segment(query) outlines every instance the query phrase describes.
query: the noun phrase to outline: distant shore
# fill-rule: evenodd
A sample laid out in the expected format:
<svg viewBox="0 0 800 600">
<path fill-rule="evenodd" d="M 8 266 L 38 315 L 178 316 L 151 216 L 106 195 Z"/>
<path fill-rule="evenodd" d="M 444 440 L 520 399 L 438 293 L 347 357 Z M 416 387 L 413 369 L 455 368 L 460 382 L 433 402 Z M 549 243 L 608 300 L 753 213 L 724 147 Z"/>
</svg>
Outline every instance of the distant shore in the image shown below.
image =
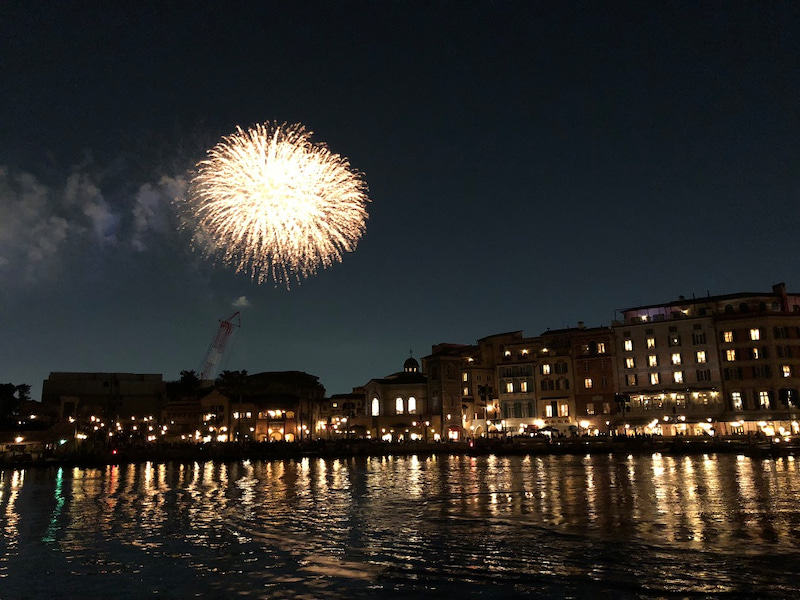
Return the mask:
<svg viewBox="0 0 800 600">
<path fill-rule="evenodd" d="M 148 462 L 192 462 L 250 460 L 275 460 L 313 458 L 344 458 L 360 456 L 455 455 L 534 455 L 653 454 L 694 455 L 728 453 L 762 457 L 776 457 L 800 453 L 800 438 L 778 441 L 752 437 L 716 438 L 709 437 L 687 438 L 663 438 L 658 436 L 634 437 L 611 437 L 530 438 L 526 437 L 489 439 L 460 442 L 392 442 L 357 440 L 245 443 L 170 444 L 92 448 L 86 448 L 51 456 L 19 455 L 0 459 L 0 467 L 67 466 L 96 466 Z"/>
</svg>

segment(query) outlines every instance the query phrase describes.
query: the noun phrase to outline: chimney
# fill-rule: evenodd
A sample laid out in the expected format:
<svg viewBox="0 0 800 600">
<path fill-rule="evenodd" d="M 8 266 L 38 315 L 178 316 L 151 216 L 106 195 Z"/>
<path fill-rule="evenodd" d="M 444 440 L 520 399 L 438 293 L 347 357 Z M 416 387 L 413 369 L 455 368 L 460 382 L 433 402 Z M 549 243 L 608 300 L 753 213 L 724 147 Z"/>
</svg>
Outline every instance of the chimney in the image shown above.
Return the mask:
<svg viewBox="0 0 800 600">
<path fill-rule="evenodd" d="M 780 297 L 781 303 L 781 308 L 782 312 L 789 312 L 788 303 L 788 297 L 785 283 L 782 282 L 777 284 L 773 285 L 773 293 Z"/>
<path fill-rule="evenodd" d="M 585 328 L 585 324 L 584 321 L 579 321 L 578 323 L 578 327 L 579 329 L 583 329 Z"/>
</svg>

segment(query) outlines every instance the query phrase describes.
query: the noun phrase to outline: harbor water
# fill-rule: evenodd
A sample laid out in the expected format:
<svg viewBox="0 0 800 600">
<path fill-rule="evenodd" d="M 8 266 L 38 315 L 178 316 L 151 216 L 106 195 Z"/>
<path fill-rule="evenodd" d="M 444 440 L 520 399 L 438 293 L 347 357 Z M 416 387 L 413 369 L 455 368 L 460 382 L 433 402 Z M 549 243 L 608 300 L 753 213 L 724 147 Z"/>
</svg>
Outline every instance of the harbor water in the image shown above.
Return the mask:
<svg viewBox="0 0 800 600">
<path fill-rule="evenodd" d="M 392 456 L 269 461 L 144 463 L 90 468 L 57 467 L 2 470 L 0 476 L 0 598 L 233 598 L 507 597 L 556 598 L 800 597 L 800 460 L 793 457 L 761 459 L 734 455 L 673 456 L 656 454 L 639 456 Z"/>
</svg>

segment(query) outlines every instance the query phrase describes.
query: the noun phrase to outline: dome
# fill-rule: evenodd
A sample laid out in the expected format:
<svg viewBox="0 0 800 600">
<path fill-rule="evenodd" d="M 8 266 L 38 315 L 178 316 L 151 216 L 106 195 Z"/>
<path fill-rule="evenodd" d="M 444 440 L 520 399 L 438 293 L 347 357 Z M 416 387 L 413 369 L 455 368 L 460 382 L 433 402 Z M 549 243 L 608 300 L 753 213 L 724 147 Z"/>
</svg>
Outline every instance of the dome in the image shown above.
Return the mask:
<svg viewBox="0 0 800 600">
<path fill-rule="evenodd" d="M 403 368 L 404 372 L 411 372 L 415 373 L 419 372 L 419 364 L 413 357 L 407 359 L 404 364 Z"/>
</svg>

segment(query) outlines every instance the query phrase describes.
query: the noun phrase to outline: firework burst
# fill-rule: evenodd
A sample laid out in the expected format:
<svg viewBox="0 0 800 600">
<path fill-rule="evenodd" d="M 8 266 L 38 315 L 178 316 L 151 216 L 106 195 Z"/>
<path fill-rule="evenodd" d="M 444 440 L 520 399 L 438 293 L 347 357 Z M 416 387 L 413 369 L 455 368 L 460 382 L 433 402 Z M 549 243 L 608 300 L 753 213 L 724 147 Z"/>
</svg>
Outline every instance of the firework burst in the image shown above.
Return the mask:
<svg viewBox="0 0 800 600">
<path fill-rule="evenodd" d="M 188 195 L 190 210 L 197 225 L 195 240 L 203 251 L 246 273 L 259 283 L 272 279 L 287 284 L 293 279 L 299 280 L 340 261 L 343 253 L 353 251 L 365 229 L 367 196 L 367 187 L 360 173 L 353 170 L 346 158 L 330 152 L 324 144 L 310 142 L 312 133 L 299 124 L 287 125 L 264 123 L 245 130 L 238 127 L 235 133 L 222 139 L 197 166 L 197 171 L 191 182 Z"/>
</svg>

